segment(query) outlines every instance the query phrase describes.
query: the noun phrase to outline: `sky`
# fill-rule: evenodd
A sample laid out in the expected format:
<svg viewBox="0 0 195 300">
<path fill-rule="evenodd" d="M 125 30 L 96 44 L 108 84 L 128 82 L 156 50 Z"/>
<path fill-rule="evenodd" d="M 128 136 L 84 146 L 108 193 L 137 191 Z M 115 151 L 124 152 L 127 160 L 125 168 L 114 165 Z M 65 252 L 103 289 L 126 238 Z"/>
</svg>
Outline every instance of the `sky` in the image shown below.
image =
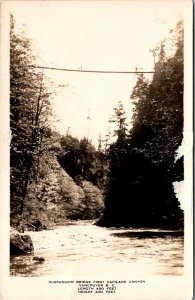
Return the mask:
<svg viewBox="0 0 195 300">
<path fill-rule="evenodd" d="M 134 71 L 136 67 L 146 71 L 153 71 L 153 56 L 149 50 L 155 47 L 162 39 L 168 35 L 169 30 L 173 28 L 182 15 L 185 1 L 133 1 L 128 1 L 28 1 L 17 2 L 11 1 L 10 10 L 13 14 L 18 28 L 25 24 L 28 36 L 32 39 L 33 50 L 37 57 L 37 64 L 49 67 L 98 70 Z M 56 91 L 52 98 L 52 106 L 55 117 L 53 124 L 54 128 L 62 134 L 70 133 L 78 138 L 89 137 L 96 146 L 99 134 L 104 137 L 109 126 L 108 119 L 113 115 L 113 109 L 119 101 L 123 102 L 129 122 L 131 120 L 132 108 L 130 97 L 136 78 L 135 74 L 105 74 L 79 73 L 56 71 L 44 71 L 45 75 L 49 77 L 55 84 L 50 89 Z"/>
</svg>

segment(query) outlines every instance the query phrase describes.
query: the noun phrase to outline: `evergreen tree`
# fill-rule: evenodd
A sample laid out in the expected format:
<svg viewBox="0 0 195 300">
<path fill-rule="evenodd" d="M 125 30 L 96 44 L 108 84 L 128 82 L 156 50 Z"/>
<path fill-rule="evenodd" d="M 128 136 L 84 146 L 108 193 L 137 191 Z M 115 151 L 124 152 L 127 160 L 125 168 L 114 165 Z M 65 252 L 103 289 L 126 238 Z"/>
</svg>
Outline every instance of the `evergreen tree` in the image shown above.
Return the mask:
<svg viewBox="0 0 195 300">
<path fill-rule="evenodd" d="M 166 56 L 165 50 L 166 40 L 160 45 L 158 53 L 158 60 L 155 66 L 155 72 L 152 80 L 150 84 L 144 79 L 143 75 L 140 75 L 131 97 L 133 99 L 134 107 L 134 125 L 131 134 L 131 147 L 136 147 L 141 149 L 144 151 L 144 155 L 150 159 L 154 163 L 158 165 L 166 165 L 166 168 L 170 168 L 174 163 L 176 152 L 182 142 L 183 134 L 183 26 L 182 22 L 179 22 L 175 30 L 177 34 L 177 41 L 173 41 L 175 52 L 173 56 Z M 140 77 L 142 81 L 142 85 L 140 85 Z"/>
<path fill-rule="evenodd" d="M 178 200 L 175 196 L 172 183 L 177 178 L 183 179 L 182 161 L 177 164 L 175 162 L 175 158 L 178 147 L 181 145 L 183 134 L 183 25 L 180 21 L 177 25 L 174 38 L 172 36 L 172 53 L 166 54 L 166 41 L 159 46 L 158 53 L 158 59 L 155 65 L 155 71 L 151 82 L 145 79 L 143 75 L 139 75 L 131 96 L 134 106 L 133 127 L 130 131 L 130 137 L 126 143 L 126 147 L 120 147 L 121 144 L 116 142 L 111 148 L 112 157 L 110 167 L 109 180 L 109 184 L 104 215 L 99 224 L 130 226 L 161 226 L 168 227 L 181 226 L 180 222 L 182 214 L 180 209 Z"/>
<path fill-rule="evenodd" d="M 109 119 L 109 123 L 114 123 L 115 125 L 114 131 L 113 133 L 113 137 L 115 137 L 118 143 L 122 143 L 126 141 L 127 135 L 127 126 L 125 112 L 124 107 L 121 101 L 119 101 L 117 105 L 113 110 L 114 110 L 114 114 L 113 114 L 112 118 Z"/>
<path fill-rule="evenodd" d="M 32 173 L 33 167 L 38 164 L 38 153 L 41 147 L 43 146 L 42 139 L 44 129 L 47 125 L 47 120 L 49 112 L 49 95 L 45 86 L 43 74 L 35 71 L 32 67 L 35 59 L 32 53 L 30 40 L 26 37 L 24 32 L 16 34 L 13 16 L 11 16 L 10 21 L 10 126 L 12 137 L 10 147 L 10 181 L 11 215 L 19 213 L 21 214 L 23 210 L 24 200 L 26 196 L 28 184 L 32 178 Z"/>
<path fill-rule="evenodd" d="M 79 140 L 69 135 L 63 138 L 61 143 L 62 147 L 62 152 L 58 155 L 58 159 L 61 165 L 66 171 L 75 181 L 78 184 L 82 185 L 82 181 L 88 181 L 92 183 L 100 188 L 104 189 L 107 176 L 107 166 L 106 155 L 101 151 L 96 149 L 87 138 L 84 138 L 79 141 Z"/>
</svg>

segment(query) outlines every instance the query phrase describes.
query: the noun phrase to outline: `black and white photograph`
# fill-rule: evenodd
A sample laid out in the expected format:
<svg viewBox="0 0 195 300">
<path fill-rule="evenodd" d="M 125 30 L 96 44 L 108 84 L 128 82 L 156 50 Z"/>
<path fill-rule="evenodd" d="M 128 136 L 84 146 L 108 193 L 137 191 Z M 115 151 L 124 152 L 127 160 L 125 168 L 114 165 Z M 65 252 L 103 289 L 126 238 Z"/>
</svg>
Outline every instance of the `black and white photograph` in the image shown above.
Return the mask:
<svg viewBox="0 0 195 300">
<path fill-rule="evenodd" d="M 84 1 L 2 1 L 1 12 L 1 109 L 1 209 L 2 281 L 0 288 L 2 300 L 51 300 L 103 299 L 130 300 L 191 300 L 193 295 L 192 281 L 193 257 L 193 200 L 192 159 L 193 137 L 192 122 L 192 1 L 185 0 L 159 1 Z"/>
</svg>

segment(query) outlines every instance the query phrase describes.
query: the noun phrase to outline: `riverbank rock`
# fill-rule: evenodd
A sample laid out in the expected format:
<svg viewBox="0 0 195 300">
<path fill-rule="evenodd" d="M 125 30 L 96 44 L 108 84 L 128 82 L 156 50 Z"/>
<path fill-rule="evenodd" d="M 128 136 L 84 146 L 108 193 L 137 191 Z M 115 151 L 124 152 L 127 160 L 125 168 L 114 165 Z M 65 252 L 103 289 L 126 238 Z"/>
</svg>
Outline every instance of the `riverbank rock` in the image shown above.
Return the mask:
<svg viewBox="0 0 195 300">
<path fill-rule="evenodd" d="M 42 223 L 39 219 L 35 219 L 37 220 L 33 220 L 30 222 L 26 222 L 25 224 L 25 228 L 26 230 L 39 231 L 46 230 L 47 228 L 47 226 Z"/>
<path fill-rule="evenodd" d="M 30 236 L 29 235 L 25 235 L 21 234 L 16 230 L 12 228 L 10 234 L 10 254 L 13 255 L 25 254 L 29 254 L 34 252 L 34 248 L 32 240 Z"/>
<path fill-rule="evenodd" d="M 38 263 L 41 263 L 45 261 L 45 259 L 43 257 L 35 256 L 33 257 L 33 261 L 34 261 Z"/>
</svg>

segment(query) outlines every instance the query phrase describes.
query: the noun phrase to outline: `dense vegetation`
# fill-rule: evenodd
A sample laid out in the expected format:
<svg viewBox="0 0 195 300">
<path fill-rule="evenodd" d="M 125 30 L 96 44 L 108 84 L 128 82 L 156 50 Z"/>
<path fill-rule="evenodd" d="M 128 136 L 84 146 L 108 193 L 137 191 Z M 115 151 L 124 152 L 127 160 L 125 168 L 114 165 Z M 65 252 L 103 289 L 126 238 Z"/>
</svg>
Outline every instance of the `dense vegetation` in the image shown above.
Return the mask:
<svg viewBox="0 0 195 300">
<path fill-rule="evenodd" d="M 104 207 L 102 191 L 97 187 L 103 187 L 105 180 L 98 158 L 102 158 L 101 153 L 97 153 L 91 143 L 85 139 L 79 141 L 75 138 L 68 136 L 64 137 L 52 130 L 49 118 L 51 112 L 50 101 L 52 96 L 48 91 L 48 79 L 41 73 L 32 67 L 35 63 L 35 57 L 33 57 L 30 40 L 26 37 L 25 32 L 20 33 L 16 33 L 13 17 L 11 15 L 10 40 L 10 125 L 12 136 L 10 147 L 10 209 L 11 225 L 18 227 L 22 226 L 28 228 L 40 229 L 51 224 L 70 219 L 87 219 L 98 218 L 102 212 Z M 61 166 L 65 166 L 65 171 Z"/>
<path fill-rule="evenodd" d="M 24 199 L 26 198 L 28 185 L 32 180 L 36 180 L 37 173 L 36 171 L 39 167 L 41 153 L 44 151 L 46 141 L 47 122 L 50 108 L 49 99 L 49 95 L 45 87 L 43 74 L 36 72 L 31 66 L 34 60 L 30 47 L 30 40 L 26 38 L 24 34 L 15 34 L 13 17 L 11 17 L 10 44 L 10 126 L 12 134 L 10 149 L 10 176 L 11 216 L 17 213 L 22 214 L 24 207 Z"/>
<path fill-rule="evenodd" d="M 106 186 L 108 165 L 106 157 L 104 153 L 100 150 L 96 150 L 90 141 L 85 137 L 79 141 L 78 139 L 68 135 L 66 137 L 62 137 L 61 144 L 62 150 L 58 157 L 59 162 L 62 166 L 75 181 L 78 185 L 83 180 L 91 181 L 91 182 L 102 190 L 105 190 Z"/>
<path fill-rule="evenodd" d="M 137 82 L 130 97 L 134 110 L 131 129 L 127 121 L 126 114 L 121 101 L 115 109 L 113 116 L 109 121 L 116 125 L 112 137 L 106 137 L 105 147 L 102 148 L 103 141 L 100 140 L 98 151 L 87 138 L 79 139 L 70 135 L 62 136 L 53 130 L 49 120 L 49 116 L 51 112 L 49 86 L 47 78 L 33 67 L 35 60 L 32 53 L 30 40 L 26 37 L 24 31 L 20 34 L 15 32 L 13 16 L 11 18 L 10 41 L 10 125 L 12 136 L 10 147 L 10 194 L 11 224 L 16 227 L 22 226 L 39 229 L 52 223 L 62 222 L 68 219 L 98 219 L 101 215 L 98 224 L 104 226 L 137 226 L 181 228 L 183 223 L 183 215 L 173 189 L 173 182 L 183 180 L 183 158 L 176 159 L 177 150 L 181 144 L 183 136 L 183 24 L 179 22 L 176 29 L 172 33 L 170 40 L 162 42 L 155 54 L 157 58 L 155 65 L 153 78 L 149 81 L 142 74 L 137 76 Z M 166 52 L 166 44 L 172 44 L 172 52 Z"/>
<path fill-rule="evenodd" d="M 105 225 L 148 226 L 181 227 L 183 217 L 178 200 L 175 195 L 172 183 L 177 180 L 183 180 L 183 158 L 176 160 L 177 151 L 182 142 L 183 134 L 183 23 L 179 22 L 176 29 L 172 34 L 172 54 L 165 52 L 166 41 L 160 45 L 156 54 L 158 59 L 155 65 L 153 78 L 150 83 L 143 74 L 138 75 L 137 82 L 131 95 L 131 100 L 134 106 L 133 126 L 130 132 L 126 133 L 125 121 L 121 107 L 115 114 L 118 125 L 118 129 L 116 142 L 109 147 L 110 170 L 109 177 L 109 185 L 106 200 L 106 205 L 104 215 L 99 224 Z"/>
</svg>

